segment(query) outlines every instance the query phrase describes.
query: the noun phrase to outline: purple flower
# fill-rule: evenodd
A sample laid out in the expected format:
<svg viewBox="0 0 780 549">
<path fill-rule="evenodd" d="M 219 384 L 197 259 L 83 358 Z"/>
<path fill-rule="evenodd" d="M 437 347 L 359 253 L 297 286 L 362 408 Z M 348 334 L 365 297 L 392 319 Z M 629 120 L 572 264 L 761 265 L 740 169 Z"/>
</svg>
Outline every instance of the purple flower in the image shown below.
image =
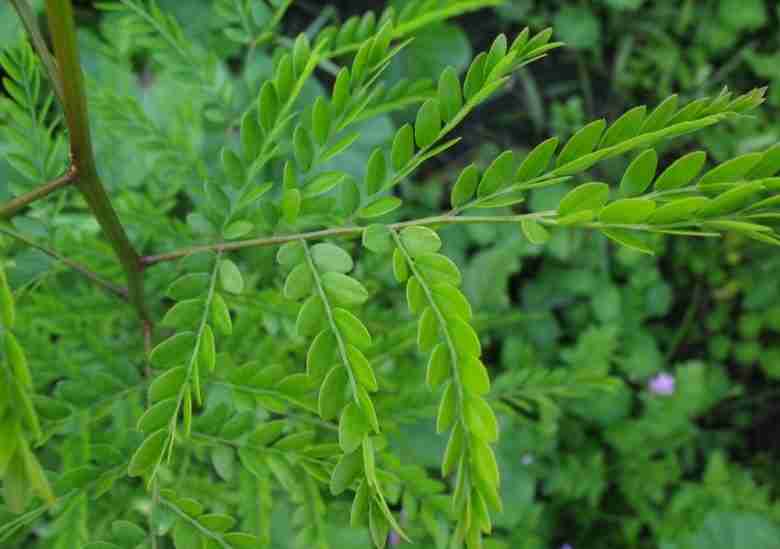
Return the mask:
<svg viewBox="0 0 780 549">
<path fill-rule="evenodd" d="M 673 375 L 665 372 L 661 372 L 649 380 L 648 387 L 649 391 L 657 395 L 667 396 L 672 395 L 675 391 L 675 379 Z"/>
<path fill-rule="evenodd" d="M 401 539 L 399 534 L 395 531 L 391 531 L 390 535 L 389 536 L 389 544 L 392 546 L 396 546 L 401 544 Z"/>
<path fill-rule="evenodd" d="M 573 546 L 570 544 L 569 543 L 565 543 L 559 548 L 562 549 L 573 549 Z"/>
</svg>

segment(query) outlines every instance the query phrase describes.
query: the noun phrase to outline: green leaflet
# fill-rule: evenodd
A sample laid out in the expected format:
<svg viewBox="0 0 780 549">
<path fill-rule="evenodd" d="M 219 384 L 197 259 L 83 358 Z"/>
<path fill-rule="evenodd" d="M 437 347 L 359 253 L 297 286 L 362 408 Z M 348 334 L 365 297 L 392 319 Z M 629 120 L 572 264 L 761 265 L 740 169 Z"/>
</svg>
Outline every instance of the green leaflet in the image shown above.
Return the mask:
<svg viewBox="0 0 780 549">
<path fill-rule="evenodd" d="M 600 208 L 607 202 L 609 195 L 609 187 L 605 183 L 595 182 L 583 184 L 573 189 L 567 193 L 561 201 L 558 208 L 558 215 L 564 217 L 584 211 L 589 210 L 595 210 Z"/>
<path fill-rule="evenodd" d="M 404 246 L 412 257 L 428 253 L 434 253 L 439 251 L 441 247 L 441 241 L 436 232 L 426 227 L 417 226 L 419 227 L 407 227 L 400 232 L 400 236 Z"/>
<path fill-rule="evenodd" d="M 392 146 L 392 151 L 391 156 L 393 168 L 398 172 L 407 165 L 414 155 L 414 131 L 411 125 L 406 124 L 399 129 L 394 138 Z"/>
<path fill-rule="evenodd" d="M 576 160 L 592 152 L 599 140 L 606 126 L 606 122 L 602 119 L 590 123 L 575 133 L 564 146 L 558 156 L 556 163 L 556 167 L 560 167 Z"/>
<path fill-rule="evenodd" d="M 476 191 L 479 180 L 479 172 L 477 167 L 473 163 L 462 171 L 451 191 L 451 202 L 453 209 L 462 206 L 472 199 Z"/>
<path fill-rule="evenodd" d="M 644 222 L 652 213 L 655 209 L 656 205 L 654 201 L 640 198 L 633 198 L 631 199 L 621 199 L 611 203 L 604 207 L 600 212 L 598 217 L 599 221 L 609 224 L 638 224 Z"/>
<path fill-rule="evenodd" d="M 629 110 L 619 117 L 605 132 L 599 145 L 599 149 L 613 146 L 632 138 L 639 134 L 646 114 L 646 106 L 638 106 Z"/>
<path fill-rule="evenodd" d="M 455 70 L 453 67 L 448 67 L 442 73 L 439 79 L 438 86 L 438 99 L 443 119 L 446 123 L 451 120 L 458 114 L 463 105 L 463 98 L 459 79 Z"/>
<path fill-rule="evenodd" d="M 168 433 L 167 429 L 160 429 L 146 437 L 141 445 L 132 456 L 128 470 L 129 476 L 141 476 L 149 472 L 160 460 L 164 450 L 166 441 L 168 440 Z"/>
<path fill-rule="evenodd" d="M 553 137 L 541 143 L 531 150 L 520 165 L 515 176 L 517 181 L 526 181 L 539 176 L 546 170 L 557 148 L 559 142 L 557 138 Z"/>
<path fill-rule="evenodd" d="M 385 157 L 381 148 L 376 148 L 369 158 L 366 179 L 366 188 L 369 195 L 373 195 L 382 189 L 387 173 L 387 169 Z"/>
<path fill-rule="evenodd" d="M 333 244 L 327 243 L 318 243 L 311 247 L 312 258 L 319 271 L 324 272 L 329 272 L 346 273 L 352 270 L 354 266 L 353 260 L 348 253 L 341 248 Z"/>
<path fill-rule="evenodd" d="M 683 187 L 692 181 L 699 173 L 703 167 L 706 161 L 706 153 L 703 151 L 695 151 L 680 158 L 665 169 L 655 182 L 655 190 L 662 191 Z"/>
<path fill-rule="evenodd" d="M 419 110 L 417 116 L 415 124 L 415 140 L 418 147 L 423 148 L 430 147 L 438 138 L 441 127 L 441 116 L 438 101 L 432 99 L 425 102 Z"/>
<path fill-rule="evenodd" d="M 483 197 L 491 195 L 510 184 L 515 170 L 515 164 L 514 153 L 511 151 L 505 151 L 494 160 L 484 173 L 480 182 L 477 193 L 479 197 Z"/>
<path fill-rule="evenodd" d="M 394 196 L 385 196 L 371 202 L 359 210 L 358 214 L 360 218 L 370 219 L 386 215 L 397 209 L 402 205 L 402 201 L 398 198 Z"/>
<path fill-rule="evenodd" d="M 7 280 L 4 270 L 0 264 L 0 317 L 4 326 L 9 329 L 13 328 L 15 320 L 15 311 L 13 295 Z"/>
<path fill-rule="evenodd" d="M 219 267 L 220 280 L 224 290 L 234 294 L 239 294 L 243 292 L 244 288 L 244 283 L 243 278 L 239 269 L 230 259 L 221 259 Z"/>
<path fill-rule="evenodd" d="M 630 197 L 640 195 L 649 187 L 655 176 L 658 160 L 657 152 L 653 149 L 648 149 L 637 156 L 631 163 L 624 174 L 620 184 L 620 190 L 623 195 Z"/>
</svg>

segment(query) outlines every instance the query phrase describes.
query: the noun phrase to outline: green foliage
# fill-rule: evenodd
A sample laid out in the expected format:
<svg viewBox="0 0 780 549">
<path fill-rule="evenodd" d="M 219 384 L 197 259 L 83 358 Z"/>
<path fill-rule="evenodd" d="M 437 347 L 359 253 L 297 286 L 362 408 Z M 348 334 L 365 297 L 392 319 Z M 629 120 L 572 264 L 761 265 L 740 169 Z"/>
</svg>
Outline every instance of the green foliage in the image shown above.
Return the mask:
<svg viewBox="0 0 780 549">
<path fill-rule="evenodd" d="M 63 173 L 68 137 L 89 126 L 83 112 L 57 107 L 39 59 L 25 40 L 4 50 L 3 146 L 8 177 L 0 195 L 24 202 L 20 215 L 2 214 L 0 413 L 1 542 L 11 547 L 365 547 L 405 541 L 419 547 L 545 547 L 558 540 L 553 513 L 575 509 L 580 542 L 645 547 L 647 532 L 659 546 L 682 549 L 734 539 L 758 548 L 773 538 L 778 510 L 769 492 L 724 458 L 717 441 L 696 442 L 697 422 L 726 398 L 737 395 L 722 370 L 694 360 L 666 361 L 648 324 L 671 314 L 672 290 L 650 255 L 697 237 L 712 239 L 712 253 L 733 253 L 733 241 L 780 245 L 780 147 L 763 145 L 708 165 L 705 150 L 667 152 L 671 141 L 719 126 L 736 128 L 764 102 L 766 88 L 685 99 L 672 95 L 613 117 L 578 123 L 526 150 L 498 149 L 463 161 L 445 174 L 450 187 L 413 185 L 473 141 L 460 125 L 530 75 L 526 68 L 560 47 L 550 29 L 501 34 L 474 56 L 466 35 L 451 19 L 502 3 L 495 0 L 396 2 L 385 10 L 335 20 L 327 9 L 312 23 L 289 0 L 193 2 L 189 18 L 168 0 L 123 0 L 100 3 L 100 16 L 80 30 L 89 104 L 96 161 L 116 218 L 95 206 L 102 179 L 78 172 L 87 152 L 72 144 L 73 181 L 47 201 L 26 194 Z M 763 331 L 780 325 L 758 288 L 747 295 L 754 308 L 718 341 L 706 331 L 694 334 L 711 355 L 733 355 L 777 378 L 776 364 L 756 350 Z M 596 52 L 606 31 L 588 6 L 565 6 L 551 18 L 578 55 Z M 720 13 L 724 26 L 755 30 L 769 17 L 758 3 L 740 14 Z M 128 305 L 127 275 L 142 277 L 147 314 Z M 622 516 L 621 528 L 599 537 L 598 506 Z M 141 255 L 127 265 L 125 250 L 112 247 L 122 226 Z M 653 388 L 654 374 L 669 369 L 679 389 Z M 708 456 L 702 484 L 691 483 L 697 452 Z M 529 12 L 520 1 L 498 11 L 514 20 Z M 682 341 L 660 329 L 670 360 Z M 526 258 L 536 263 L 539 271 L 517 286 Z M 643 3 L 610 1 L 603 4 L 629 14 Z M 675 518 L 663 513 L 665 492 L 683 484 L 668 501 Z M 737 279 L 748 289 L 752 269 L 742 264 Z M 728 303 L 719 303 L 719 323 L 728 320 Z M 552 504 L 534 500 L 536 482 Z"/>
</svg>

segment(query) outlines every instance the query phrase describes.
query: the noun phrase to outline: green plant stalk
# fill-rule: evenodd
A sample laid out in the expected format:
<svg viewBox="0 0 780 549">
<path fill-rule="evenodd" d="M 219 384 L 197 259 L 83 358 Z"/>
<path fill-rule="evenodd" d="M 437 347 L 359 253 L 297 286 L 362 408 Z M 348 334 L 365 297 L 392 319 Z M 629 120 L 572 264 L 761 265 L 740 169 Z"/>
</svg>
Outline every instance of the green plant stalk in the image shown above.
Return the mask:
<svg viewBox="0 0 780 549">
<path fill-rule="evenodd" d="M 68 186 L 75 181 L 75 173 L 72 167 L 67 173 L 56 179 L 44 184 L 29 192 L 12 199 L 0 208 L 0 219 L 9 219 L 30 204 L 51 194 L 60 189 Z"/>
<path fill-rule="evenodd" d="M 71 159 L 80 190 L 123 266 L 128 280 L 128 298 L 142 319 L 148 319 L 143 292 L 143 270 L 139 256 L 130 242 L 98 175 L 91 140 L 85 88 L 79 58 L 75 25 L 71 0 L 46 0 L 46 8 L 62 92 L 63 107 L 69 132 Z"/>
<path fill-rule="evenodd" d="M 328 229 L 288 235 L 280 235 L 262 238 L 204 245 L 186 248 L 158 255 L 141 257 L 141 262 L 146 267 L 162 262 L 174 260 L 201 252 L 216 251 L 220 252 L 240 250 L 246 248 L 282 245 L 290 241 L 319 239 L 333 237 L 352 237 L 360 235 L 366 228 L 362 226 L 347 227 Z M 476 216 L 456 217 L 445 215 L 428 217 L 410 221 L 396 223 L 388 225 L 391 230 L 398 230 L 412 226 L 430 226 L 452 224 L 507 223 L 517 223 L 529 219 L 540 219 L 550 216 L 554 216 L 556 212 L 538 212 L 528 214 L 504 216 Z"/>
</svg>

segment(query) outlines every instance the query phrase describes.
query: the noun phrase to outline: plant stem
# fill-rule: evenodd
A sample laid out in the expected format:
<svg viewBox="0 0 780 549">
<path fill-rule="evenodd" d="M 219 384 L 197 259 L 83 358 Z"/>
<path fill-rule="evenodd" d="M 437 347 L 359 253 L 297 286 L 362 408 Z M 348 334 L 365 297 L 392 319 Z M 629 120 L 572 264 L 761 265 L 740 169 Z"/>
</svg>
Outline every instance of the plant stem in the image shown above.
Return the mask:
<svg viewBox="0 0 780 549">
<path fill-rule="evenodd" d="M 162 262 L 174 260 L 197 253 L 211 251 L 224 252 L 256 247 L 263 247 L 281 245 L 291 241 L 319 239 L 333 237 L 341 237 L 358 236 L 364 231 L 366 227 L 356 226 L 327 229 L 288 235 L 280 235 L 256 239 L 210 244 L 186 248 L 162 254 L 142 257 L 141 261 L 145 268 Z M 456 217 L 445 215 L 422 218 L 388 225 L 391 230 L 398 230 L 412 226 L 420 226 L 458 224 L 507 223 L 518 223 L 525 219 L 540 219 L 554 214 L 554 212 L 539 212 L 519 215 L 499 216 L 476 216 Z"/>
<path fill-rule="evenodd" d="M 30 204 L 53 193 L 54 192 L 73 183 L 75 179 L 75 172 L 72 167 L 66 174 L 29 192 L 12 199 L 0 208 L 0 218 L 5 219 L 9 219 Z"/>
<path fill-rule="evenodd" d="M 58 77 L 57 63 L 48 48 L 37 23 L 36 16 L 29 4 L 26 0 L 9 0 L 12 6 L 16 11 L 22 23 L 30 37 L 32 43 L 43 63 L 52 85 L 60 101 L 64 102 L 64 96 L 61 83 Z"/>
<path fill-rule="evenodd" d="M 148 319 L 143 294 L 143 272 L 138 255 L 128 238 L 99 177 L 92 147 L 85 89 L 80 63 L 71 0 L 45 0 L 50 31 L 58 66 L 64 112 L 69 132 L 71 161 L 76 174 L 79 188 L 124 268 L 128 281 L 128 299 L 143 320 Z"/>
<path fill-rule="evenodd" d="M 44 253 L 85 276 L 111 293 L 124 300 L 128 300 L 128 293 L 126 289 L 117 286 L 103 279 L 97 274 L 81 264 L 67 258 L 63 256 L 54 250 L 40 244 L 31 239 L 4 226 L 0 226 L 0 233 L 4 234 Z"/>
</svg>

